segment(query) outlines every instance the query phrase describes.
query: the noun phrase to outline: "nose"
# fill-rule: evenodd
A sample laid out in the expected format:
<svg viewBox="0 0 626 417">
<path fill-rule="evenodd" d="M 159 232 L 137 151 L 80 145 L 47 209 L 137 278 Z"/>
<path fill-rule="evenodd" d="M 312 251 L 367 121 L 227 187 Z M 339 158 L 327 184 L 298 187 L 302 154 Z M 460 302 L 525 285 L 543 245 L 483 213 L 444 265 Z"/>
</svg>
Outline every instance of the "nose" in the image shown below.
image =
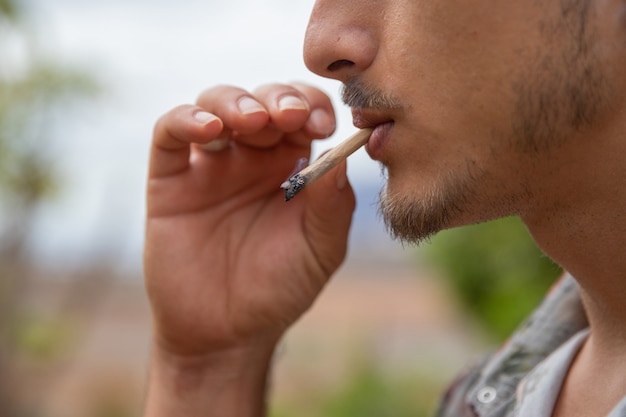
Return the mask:
<svg viewBox="0 0 626 417">
<path fill-rule="evenodd" d="M 374 25 L 369 21 L 365 13 L 354 13 L 354 9 L 358 1 L 350 0 L 318 0 L 313 9 L 307 29 L 304 44 L 304 60 L 307 68 L 318 75 L 343 81 L 364 71 L 372 64 L 377 52 L 377 45 Z"/>
</svg>

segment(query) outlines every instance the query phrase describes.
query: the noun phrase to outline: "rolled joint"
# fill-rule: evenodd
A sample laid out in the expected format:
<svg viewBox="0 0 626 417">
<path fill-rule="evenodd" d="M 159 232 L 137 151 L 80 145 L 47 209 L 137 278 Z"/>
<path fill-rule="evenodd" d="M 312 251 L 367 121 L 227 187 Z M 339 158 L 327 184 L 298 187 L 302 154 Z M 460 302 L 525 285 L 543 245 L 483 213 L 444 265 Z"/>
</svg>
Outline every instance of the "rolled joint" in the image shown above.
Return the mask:
<svg viewBox="0 0 626 417">
<path fill-rule="evenodd" d="M 285 201 L 289 201 L 299 192 L 305 187 L 306 183 L 306 178 L 302 175 L 298 173 L 289 178 L 289 179 L 281 184 L 281 188 L 285 190 Z"/>
</svg>

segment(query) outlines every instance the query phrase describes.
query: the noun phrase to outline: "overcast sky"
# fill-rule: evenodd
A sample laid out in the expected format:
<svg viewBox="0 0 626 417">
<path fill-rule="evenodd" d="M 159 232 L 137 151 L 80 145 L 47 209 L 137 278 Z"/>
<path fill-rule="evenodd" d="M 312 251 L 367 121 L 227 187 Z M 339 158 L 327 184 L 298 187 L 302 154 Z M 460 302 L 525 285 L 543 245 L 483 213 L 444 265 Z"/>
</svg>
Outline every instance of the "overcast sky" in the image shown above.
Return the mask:
<svg viewBox="0 0 626 417">
<path fill-rule="evenodd" d="M 86 259 L 93 254 L 108 251 L 122 263 L 137 267 L 143 238 L 144 186 L 147 153 L 152 127 L 158 116 L 176 105 L 193 102 L 201 90 L 215 84 L 234 84 L 250 89 L 267 82 L 305 81 L 319 86 L 331 95 L 338 114 L 338 131 L 332 140 L 315 146 L 316 154 L 354 131 L 348 109 L 342 106 L 338 97 L 339 84 L 311 74 L 304 66 L 302 58 L 303 36 L 313 0 L 90 0 L 29 0 L 33 5 L 32 22 L 38 29 L 44 52 L 57 61 L 89 70 L 102 82 L 103 93 L 95 104 L 73 111 L 54 138 L 57 149 L 66 151 L 60 163 L 66 184 L 62 197 L 45 206 L 41 213 L 35 247 L 40 256 L 67 261 Z M 350 159 L 350 176 L 354 184 L 380 184 L 380 168 L 361 150 Z M 361 201 L 360 206 L 371 210 L 373 201 Z"/>
</svg>

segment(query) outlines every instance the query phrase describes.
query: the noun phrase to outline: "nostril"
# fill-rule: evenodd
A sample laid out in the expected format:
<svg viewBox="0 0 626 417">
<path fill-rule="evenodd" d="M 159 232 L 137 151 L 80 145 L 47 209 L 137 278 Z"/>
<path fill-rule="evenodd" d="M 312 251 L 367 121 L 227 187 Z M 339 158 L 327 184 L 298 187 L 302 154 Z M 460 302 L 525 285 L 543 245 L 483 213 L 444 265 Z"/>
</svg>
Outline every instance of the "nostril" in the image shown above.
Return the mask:
<svg viewBox="0 0 626 417">
<path fill-rule="evenodd" d="M 344 68 L 349 68 L 355 65 L 355 63 L 349 60 L 341 59 L 343 60 L 338 60 L 330 64 L 327 68 L 328 71 L 333 72 L 340 70 Z"/>
</svg>

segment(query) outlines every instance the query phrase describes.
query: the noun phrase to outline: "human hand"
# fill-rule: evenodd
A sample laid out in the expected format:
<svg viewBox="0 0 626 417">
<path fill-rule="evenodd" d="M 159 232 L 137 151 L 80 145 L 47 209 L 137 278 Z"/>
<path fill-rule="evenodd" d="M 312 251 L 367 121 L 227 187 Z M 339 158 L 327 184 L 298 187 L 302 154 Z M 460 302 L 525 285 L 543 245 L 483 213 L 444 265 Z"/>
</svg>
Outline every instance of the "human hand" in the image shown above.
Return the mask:
<svg viewBox="0 0 626 417">
<path fill-rule="evenodd" d="M 157 121 L 151 153 L 147 197 L 147 223 L 144 261 L 146 285 L 153 312 L 156 349 L 178 358 L 195 358 L 219 352 L 271 350 L 283 333 L 310 305 L 345 256 L 347 236 L 354 205 L 354 196 L 345 176 L 345 163 L 307 188 L 295 199 L 286 204 L 279 186 L 289 175 L 298 159 L 309 155 L 311 139 L 327 137 L 335 129 L 334 113 L 329 98 L 316 88 L 298 85 L 266 85 L 251 94 L 239 88 L 223 86 L 206 90 L 196 104 L 177 107 Z M 209 152 L 198 146 L 223 137 L 231 138 L 229 146 L 221 151 Z"/>
</svg>

